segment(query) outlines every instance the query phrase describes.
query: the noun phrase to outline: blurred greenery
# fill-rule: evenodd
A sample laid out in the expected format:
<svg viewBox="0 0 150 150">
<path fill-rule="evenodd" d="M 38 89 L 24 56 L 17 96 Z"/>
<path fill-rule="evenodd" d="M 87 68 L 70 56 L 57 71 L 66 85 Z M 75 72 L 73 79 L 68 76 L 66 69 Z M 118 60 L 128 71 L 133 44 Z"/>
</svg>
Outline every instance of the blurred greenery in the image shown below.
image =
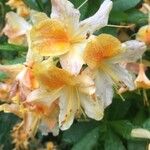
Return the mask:
<svg viewBox="0 0 150 150">
<path fill-rule="evenodd" d="M 120 97 L 116 95 L 113 100 L 113 102 L 105 111 L 105 115 L 102 121 L 95 121 L 91 120 L 87 121 L 83 121 L 79 120 L 74 122 L 70 129 L 60 133 L 58 137 L 54 137 L 50 134 L 47 136 L 42 136 L 39 132 L 36 137 L 39 141 L 39 143 L 44 144 L 48 141 L 52 141 L 56 145 L 57 149 L 64 150 L 127 150 L 145 150 L 149 142 L 148 140 L 144 140 L 132 138 L 130 134 L 132 129 L 138 127 L 142 127 L 150 131 L 150 107 L 144 106 L 143 100 L 142 89 L 134 92 L 122 94 L 126 101 L 122 101 Z M 104 33 L 108 33 L 118 37 L 122 33 L 126 33 L 129 39 L 133 38 L 139 28 L 144 25 L 148 23 L 148 16 L 140 11 L 139 10 L 143 1 L 141 0 L 113 0 L 113 8 L 110 14 L 109 24 L 122 25 L 126 25 L 134 24 L 134 28 L 116 28 L 107 26 L 96 32 L 95 34 Z M 25 61 L 25 57 L 27 49 L 28 48 L 21 45 L 16 45 L 8 44 L 6 36 L 2 35 L 0 38 L 0 63 L 5 64 L 10 64 L 21 63 Z M 2 145 L 4 150 L 10 150 L 13 148 L 12 141 L 10 135 L 13 125 L 19 120 L 14 116 L 10 114 L 6 114 L 0 113 L 0 146 Z M 39 11 L 44 12 L 49 16 L 51 11 L 51 5 L 50 0 L 24 0 L 28 7 Z M 88 2 L 80 8 L 81 16 L 80 20 L 82 20 L 90 16 L 96 12 L 103 0 L 88 0 Z M 5 15 L 10 9 L 6 4 L 7 0 L 0 0 L 0 29 L 4 28 L 5 22 Z M 75 6 L 77 8 L 86 0 L 70 0 Z M 8 76 L 5 74 L 0 72 L 0 81 L 2 81 Z M 150 61 L 150 52 L 148 50 L 144 58 Z M 33 144 L 30 148 L 35 150 L 39 147 Z M 150 98 L 150 92 L 147 91 L 148 98 Z"/>
</svg>

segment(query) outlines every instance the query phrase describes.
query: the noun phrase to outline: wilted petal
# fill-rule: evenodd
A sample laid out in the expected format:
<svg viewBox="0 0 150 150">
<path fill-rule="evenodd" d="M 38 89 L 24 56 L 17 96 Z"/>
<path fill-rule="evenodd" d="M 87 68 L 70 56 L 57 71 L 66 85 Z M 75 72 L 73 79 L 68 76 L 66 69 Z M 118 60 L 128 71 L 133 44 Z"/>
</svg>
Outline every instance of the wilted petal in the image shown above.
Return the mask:
<svg viewBox="0 0 150 150">
<path fill-rule="evenodd" d="M 80 15 L 79 10 L 75 9 L 73 5 L 70 1 L 66 0 L 51 0 L 52 4 L 52 9 L 51 18 L 58 19 L 59 19 L 66 24 L 72 27 L 73 30 L 77 29 L 79 25 L 79 21 Z"/>
<path fill-rule="evenodd" d="M 4 34 L 8 36 L 10 38 L 16 38 L 18 36 L 25 35 L 27 32 L 28 29 L 29 31 L 30 25 L 25 21 L 26 20 L 15 13 L 13 12 L 8 12 L 6 15 L 6 24 L 3 30 Z"/>
<path fill-rule="evenodd" d="M 95 96 L 97 95 L 90 95 L 82 94 L 80 93 L 81 106 L 85 109 L 84 110 L 88 117 L 89 117 L 96 120 L 100 120 L 102 119 L 104 114 L 103 115 L 104 111 L 104 106 L 102 101 Z"/>
<path fill-rule="evenodd" d="M 146 51 L 146 47 L 145 43 L 135 40 L 129 40 L 131 41 L 124 42 L 122 45 L 122 47 L 124 51 L 119 55 L 113 58 L 112 57 L 112 61 L 115 63 L 124 62 L 134 62 L 141 58 L 145 51 Z"/>
<path fill-rule="evenodd" d="M 60 109 L 59 120 L 59 125 L 62 131 L 63 130 L 67 130 L 72 124 L 76 113 L 78 108 L 77 103 L 77 98 L 76 91 L 72 88 L 64 88 L 61 95 L 59 99 L 59 105 Z"/>
<path fill-rule="evenodd" d="M 131 136 L 137 138 L 141 138 L 150 139 L 150 131 L 147 130 L 142 128 L 136 128 L 138 129 L 133 129 L 131 132 Z"/>
<path fill-rule="evenodd" d="M 110 78 L 103 72 L 102 71 L 98 71 L 96 74 L 95 79 L 96 89 L 96 93 L 100 98 L 103 102 L 105 107 L 109 106 L 112 102 L 113 94 L 112 82 Z"/>
<path fill-rule="evenodd" d="M 56 20 L 47 19 L 43 21 L 42 21 L 34 26 L 33 27 L 30 32 L 31 48 L 34 51 L 38 53 L 43 56 L 56 56 L 61 55 L 69 51 L 70 49 L 70 45 L 68 37 L 68 34 L 65 29 L 64 25 L 60 22 Z"/>
<path fill-rule="evenodd" d="M 99 9 L 94 15 L 89 18 L 85 19 L 86 20 L 81 21 L 80 25 L 80 29 L 82 33 L 92 33 L 97 30 L 107 25 L 108 21 L 109 14 L 112 8 L 112 1 L 110 0 L 105 0 L 102 4 Z"/>
<path fill-rule="evenodd" d="M 60 61 L 62 68 L 66 70 L 72 74 L 76 74 L 75 75 L 79 74 L 79 73 L 81 69 L 83 64 L 84 64 L 83 58 L 82 54 L 83 56 L 83 51 L 85 46 L 84 42 L 83 44 L 78 45 L 80 46 L 73 47 L 71 51 L 70 51 L 66 54 L 65 54 L 60 57 Z"/>
</svg>

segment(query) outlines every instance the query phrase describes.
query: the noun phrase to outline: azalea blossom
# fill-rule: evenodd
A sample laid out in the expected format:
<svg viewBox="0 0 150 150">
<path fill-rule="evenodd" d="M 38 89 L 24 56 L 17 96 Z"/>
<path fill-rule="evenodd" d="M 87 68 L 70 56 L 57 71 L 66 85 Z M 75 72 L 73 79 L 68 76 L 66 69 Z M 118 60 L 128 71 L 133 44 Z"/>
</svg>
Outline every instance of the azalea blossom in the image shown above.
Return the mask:
<svg viewBox="0 0 150 150">
<path fill-rule="evenodd" d="M 35 90 L 29 94 L 27 98 L 27 102 L 31 102 L 33 103 L 40 102 L 45 104 L 46 105 L 51 105 L 57 98 L 59 102 L 60 111 L 59 114 L 59 125 L 62 130 L 65 130 L 69 128 L 73 122 L 75 116 L 77 116 L 85 112 L 88 117 L 98 120 L 102 119 L 103 115 L 103 105 L 102 103 L 95 94 L 95 88 L 94 83 L 91 78 L 87 75 L 83 74 L 76 76 L 73 75 L 63 69 L 56 67 L 57 66 L 46 67 L 45 68 L 43 64 L 38 64 L 38 66 L 35 66 L 34 70 L 35 70 L 36 77 L 37 77 L 41 84 L 39 89 Z M 41 99 L 39 102 L 39 98 Z"/>
<path fill-rule="evenodd" d="M 109 13 L 112 7 L 112 1 L 110 0 L 105 0 L 97 12 L 92 16 L 82 21 L 79 21 L 80 15 L 80 14 L 79 10 L 74 8 L 73 4 L 70 1 L 66 0 L 51 0 L 52 6 L 51 18 L 46 18 L 42 21 L 38 23 L 33 26 L 30 32 L 31 48 L 34 51 L 38 52 L 40 55 L 45 56 L 59 57 L 60 59 L 61 66 L 66 70 L 73 74 L 77 74 L 79 73 L 84 62 L 82 57 L 83 51 L 90 35 L 97 30 L 107 25 Z"/>
<path fill-rule="evenodd" d="M 27 41 L 26 38 L 27 32 L 30 28 L 30 24 L 23 18 L 14 12 L 8 12 L 6 15 L 6 24 L 3 30 L 3 32 L 7 37 L 8 35 L 9 40 L 7 41 L 12 44 L 16 44 L 20 45 L 22 44 L 27 45 Z"/>
<path fill-rule="evenodd" d="M 145 68 L 144 64 L 141 63 L 139 66 L 139 72 L 137 78 L 135 80 L 135 84 L 137 88 L 150 89 L 150 81 L 146 75 L 145 73 L 145 69 L 143 68 Z"/>
<path fill-rule="evenodd" d="M 141 27 L 138 32 L 136 38 L 137 40 L 145 42 L 147 45 L 150 45 L 150 25 L 146 25 L 142 27 Z"/>
<path fill-rule="evenodd" d="M 146 49 L 146 47 L 144 43 L 135 40 L 131 41 L 128 41 L 122 44 L 121 43 L 118 39 L 110 35 L 106 34 L 102 34 L 94 38 L 87 44 L 84 54 L 84 59 L 87 64 L 94 74 L 95 83 L 96 85 L 96 92 L 101 98 L 104 101 L 105 107 L 111 104 L 113 96 L 113 90 L 112 86 L 113 86 L 117 89 L 122 86 L 126 87 L 130 90 L 132 90 L 135 88 L 133 80 L 134 80 L 132 75 L 123 67 L 120 64 L 123 62 L 133 62 L 140 58 Z"/>
<path fill-rule="evenodd" d="M 20 16 L 25 17 L 29 16 L 29 9 L 25 4 L 23 1 L 24 0 L 10 0 L 7 2 L 7 6 L 8 4 L 12 9 L 16 9 L 17 10 L 17 14 Z"/>
</svg>

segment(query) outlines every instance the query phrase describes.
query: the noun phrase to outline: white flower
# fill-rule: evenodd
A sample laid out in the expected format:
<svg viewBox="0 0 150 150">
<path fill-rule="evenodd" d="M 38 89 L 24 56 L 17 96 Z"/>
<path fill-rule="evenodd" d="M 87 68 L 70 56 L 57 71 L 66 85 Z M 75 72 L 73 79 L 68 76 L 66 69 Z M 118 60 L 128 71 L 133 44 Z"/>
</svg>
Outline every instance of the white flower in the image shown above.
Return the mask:
<svg viewBox="0 0 150 150">
<path fill-rule="evenodd" d="M 105 106 L 106 107 L 111 104 L 113 96 L 113 87 L 114 85 L 116 89 L 117 88 L 121 86 L 126 87 L 128 87 L 129 90 L 133 90 L 135 88 L 132 75 L 123 67 L 119 63 L 126 62 L 131 62 L 135 61 L 142 56 L 142 55 L 146 49 L 146 47 L 144 43 L 135 40 L 131 41 L 128 41 L 122 44 L 120 42 L 118 39 L 110 35 L 106 34 L 102 34 L 100 35 L 92 38 L 92 39 L 87 45 L 85 49 L 84 56 L 84 60 L 92 71 L 93 71 L 95 76 L 96 92 L 101 98 L 104 102 Z"/>
</svg>

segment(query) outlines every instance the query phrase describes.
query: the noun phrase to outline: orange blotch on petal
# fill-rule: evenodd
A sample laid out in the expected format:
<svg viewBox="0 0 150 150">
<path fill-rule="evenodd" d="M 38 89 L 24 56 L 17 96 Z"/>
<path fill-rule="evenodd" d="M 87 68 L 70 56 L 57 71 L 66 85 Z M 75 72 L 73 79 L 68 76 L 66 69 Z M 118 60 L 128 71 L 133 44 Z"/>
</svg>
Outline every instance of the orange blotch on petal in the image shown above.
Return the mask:
<svg viewBox="0 0 150 150">
<path fill-rule="evenodd" d="M 75 83 L 75 81 L 74 76 L 73 76 L 66 71 L 62 69 L 58 68 L 54 66 L 50 67 L 47 69 L 46 69 L 40 64 L 37 66 L 35 66 L 35 73 L 40 82 L 50 90 L 56 90 L 63 87 L 63 86 L 68 85 L 74 85 Z M 39 68 L 41 69 L 38 69 Z"/>
<path fill-rule="evenodd" d="M 70 49 L 70 45 L 69 41 L 68 34 L 65 29 L 65 26 L 61 23 L 58 21 L 50 19 L 48 19 L 41 22 L 33 27 L 30 33 L 31 39 L 31 46 L 34 51 L 36 51 L 43 56 L 56 56 L 61 55 L 69 51 Z"/>
<path fill-rule="evenodd" d="M 100 63 L 101 63 L 106 59 L 113 57 L 117 55 L 121 52 L 121 45 L 120 41 L 116 38 L 110 35 L 106 34 L 102 34 L 92 39 L 87 45 L 85 49 L 84 55 L 84 59 L 85 61 L 89 66 L 89 67 L 93 68 L 98 67 Z"/>
</svg>

